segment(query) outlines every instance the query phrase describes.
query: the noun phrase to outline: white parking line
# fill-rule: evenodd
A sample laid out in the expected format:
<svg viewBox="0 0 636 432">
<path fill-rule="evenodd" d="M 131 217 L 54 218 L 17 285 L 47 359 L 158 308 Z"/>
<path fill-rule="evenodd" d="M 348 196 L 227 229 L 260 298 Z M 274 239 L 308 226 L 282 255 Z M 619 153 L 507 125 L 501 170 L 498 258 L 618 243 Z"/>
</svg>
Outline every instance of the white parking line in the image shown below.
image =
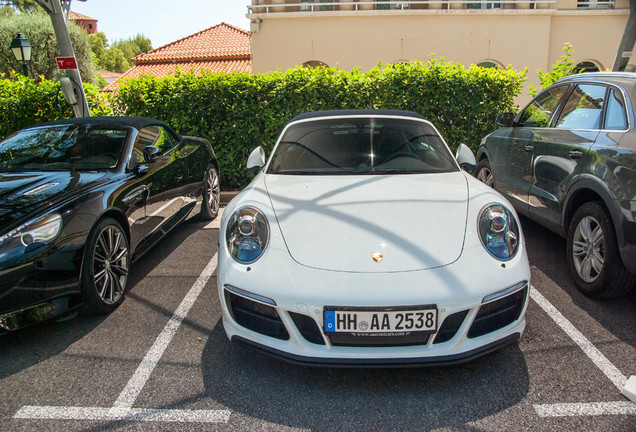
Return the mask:
<svg viewBox="0 0 636 432">
<path fill-rule="evenodd" d="M 530 296 L 581 349 L 612 382 L 620 391 L 623 387 L 627 379 L 584 335 L 577 329 L 542 295 L 533 287 L 530 292 Z"/>
<path fill-rule="evenodd" d="M 203 229 L 219 229 L 220 227 L 220 221 L 225 207 L 221 207 L 219 210 L 217 217 L 205 226 L 204 225 Z"/>
<path fill-rule="evenodd" d="M 534 405 L 535 410 L 539 416 L 544 417 L 584 416 L 615 415 L 636 415 L 636 404 L 628 401 L 626 402 L 607 402 L 585 403 L 564 403 L 558 404 Z"/>
<path fill-rule="evenodd" d="M 218 261 L 217 254 L 215 254 L 183 300 L 150 349 L 123 391 L 114 404 L 114 408 L 131 408 L 137 397 L 161 358 L 165 350 L 185 317 L 208 281 L 216 269 Z"/>
<path fill-rule="evenodd" d="M 176 332 L 217 267 L 219 257 L 215 254 L 191 288 L 144 358 L 134 374 L 116 401 L 113 407 L 88 407 L 24 406 L 15 414 L 13 418 L 26 419 L 56 419 L 79 420 L 143 421 L 188 422 L 227 422 L 231 414 L 230 410 L 188 410 L 131 408 L 135 401 L 142 390 Z"/>
<path fill-rule="evenodd" d="M 230 419 L 231 411 L 227 410 L 185 410 L 163 409 L 117 408 L 91 407 L 66 407 L 44 406 L 24 406 L 15 414 L 13 418 L 22 419 L 68 420 L 111 421 L 124 421 L 137 422 L 141 421 L 207 423 L 225 423 Z"/>
<path fill-rule="evenodd" d="M 621 391 L 627 379 L 599 350 L 536 289 L 532 287 L 530 291 L 530 296 L 546 313 L 581 349 L 592 361 L 610 380 Z M 540 417 L 578 416 L 615 415 L 636 415 L 636 405 L 631 402 L 600 402 L 596 403 L 582 403 L 538 404 L 534 405 L 535 410 Z"/>
</svg>

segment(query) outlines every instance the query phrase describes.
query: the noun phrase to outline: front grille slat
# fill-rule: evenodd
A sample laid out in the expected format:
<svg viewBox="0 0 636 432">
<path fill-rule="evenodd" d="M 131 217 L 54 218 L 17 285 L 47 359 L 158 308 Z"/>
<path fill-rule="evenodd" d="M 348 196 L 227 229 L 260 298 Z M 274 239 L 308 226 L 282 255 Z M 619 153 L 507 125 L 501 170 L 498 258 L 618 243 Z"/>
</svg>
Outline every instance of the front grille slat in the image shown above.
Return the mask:
<svg viewBox="0 0 636 432">
<path fill-rule="evenodd" d="M 468 313 L 468 309 L 460 312 L 455 313 L 446 317 L 437 333 L 433 343 L 436 344 L 446 342 L 452 339 L 456 334 L 463 323 L 465 318 Z"/>
<path fill-rule="evenodd" d="M 475 338 L 495 331 L 507 326 L 517 320 L 520 316 L 526 300 L 528 288 L 525 288 L 507 296 L 481 306 L 468 332 L 468 338 Z"/>
<path fill-rule="evenodd" d="M 297 313 L 292 312 L 288 312 L 294 323 L 304 339 L 311 343 L 321 345 L 325 345 L 325 342 L 322 333 L 315 320 L 308 316 Z"/>
<path fill-rule="evenodd" d="M 267 305 L 250 300 L 225 290 L 225 298 L 231 314 L 234 321 L 241 326 L 264 335 L 283 340 L 289 340 L 290 336 L 286 329 L 275 308 Z"/>
</svg>

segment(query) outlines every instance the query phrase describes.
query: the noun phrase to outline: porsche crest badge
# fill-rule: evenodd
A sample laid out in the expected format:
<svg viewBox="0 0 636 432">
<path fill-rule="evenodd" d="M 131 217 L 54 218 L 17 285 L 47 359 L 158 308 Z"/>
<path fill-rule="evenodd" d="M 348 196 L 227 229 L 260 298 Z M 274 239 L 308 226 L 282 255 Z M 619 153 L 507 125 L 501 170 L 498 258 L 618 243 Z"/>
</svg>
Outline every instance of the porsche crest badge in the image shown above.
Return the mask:
<svg viewBox="0 0 636 432">
<path fill-rule="evenodd" d="M 376 263 L 380 263 L 383 259 L 383 254 L 379 252 L 374 252 L 376 253 L 372 253 L 372 258 Z"/>
</svg>

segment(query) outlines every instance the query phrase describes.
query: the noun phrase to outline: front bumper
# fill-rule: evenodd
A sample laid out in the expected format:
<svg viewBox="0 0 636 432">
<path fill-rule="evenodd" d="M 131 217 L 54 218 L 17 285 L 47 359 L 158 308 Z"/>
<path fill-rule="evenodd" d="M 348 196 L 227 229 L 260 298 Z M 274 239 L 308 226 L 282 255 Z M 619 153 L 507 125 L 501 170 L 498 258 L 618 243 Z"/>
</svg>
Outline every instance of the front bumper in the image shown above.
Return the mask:
<svg viewBox="0 0 636 432">
<path fill-rule="evenodd" d="M 353 359 L 319 358 L 297 355 L 274 349 L 268 346 L 262 345 L 239 336 L 232 337 L 232 342 L 249 347 L 267 355 L 302 366 L 325 367 L 372 368 L 424 367 L 448 366 L 467 362 L 496 351 L 510 344 L 516 343 L 521 337 L 521 333 L 514 333 L 502 339 L 470 351 L 452 355 L 433 357 L 410 358 L 368 359 Z"/>
<path fill-rule="evenodd" d="M 490 257 L 480 248 L 468 248 L 457 262 L 431 270 L 397 273 L 352 273 L 323 271 L 302 266 L 290 260 L 286 251 L 272 248 L 257 262 L 247 267 L 238 265 L 221 250 L 219 255 L 218 284 L 222 307 L 224 328 L 230 340 L 251 346 L 260 351 L 295 363 L 322 366 L 387 367 L 434 365 L 460 363 L 491 352 L 518 340 L 525 329 L 525 313 L 530 286 L 530 273 L 525 249 L 504 265 Z M 392 342 L 385 340 L 380 344 L 354 338 L 337 339 L 324 330 L 323 312 L 326 306 L 359 307 L 401 307 L 426 304 L 435 306 L 439 312 L 437 330 L 421 340 L 400 334 Z"/>
<path fill-rule="evenodd" d="M 80 276 L 82 248 L 85 240 L 85 236 L 77 236 L 68 241 L 57 243 L 51 247 L 45 246 L 37 254 L 23 256 L 19 262 L 13 263 L 0 263 L 0 333 L 7 331 L 13 331 L 64 314 L 78 305 L 81 293 L 79 280 Z"/>
</svg>

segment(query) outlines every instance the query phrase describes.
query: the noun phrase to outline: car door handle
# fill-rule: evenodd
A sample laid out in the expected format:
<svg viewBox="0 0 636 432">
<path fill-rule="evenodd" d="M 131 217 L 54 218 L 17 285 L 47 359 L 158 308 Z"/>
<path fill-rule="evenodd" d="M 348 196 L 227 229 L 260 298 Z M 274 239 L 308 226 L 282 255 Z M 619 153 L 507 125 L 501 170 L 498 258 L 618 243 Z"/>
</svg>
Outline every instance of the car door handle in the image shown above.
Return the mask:
<svg viewBox="0 0 636 432">
<path fill-rule="evenodd" d="M 569 152 L 569 157 L 572 159 L 582 158 L 583 154 L 580 150 L 573 150 Z"/>
<path fill-rule="evenodd" d="M 526 144 L 524 148 L 526 152 L 532 152 L 534 150 L 534 146 L 530 144 Z"/>
</svg>

